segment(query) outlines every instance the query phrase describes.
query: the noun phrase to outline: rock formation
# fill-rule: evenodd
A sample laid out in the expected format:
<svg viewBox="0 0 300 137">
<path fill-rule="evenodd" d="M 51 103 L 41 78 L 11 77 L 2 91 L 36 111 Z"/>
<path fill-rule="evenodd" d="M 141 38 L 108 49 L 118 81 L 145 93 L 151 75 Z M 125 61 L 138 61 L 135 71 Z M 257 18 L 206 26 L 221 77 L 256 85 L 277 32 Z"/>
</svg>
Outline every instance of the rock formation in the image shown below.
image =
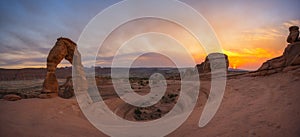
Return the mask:
<svg viewBox="0 0 300 137">
<path fill-rule="evenodd" d="M 299 37 L 298 39 L 299 35 L 299 27 L 297 26 L 293 26 L 289 27 L 289 32 L 290 32 L 288 37 L 287 38 L 287 42 L 292 44 L 293 43 L 299 41 L 300 41 Z"/>
<path fill-rule="evenodd" d="M 200 64 L 199 64 L 196 66 L 198 70 L 199 73 L 204 73 L 211 72 L 211 67 L 213 67 L 215 69 L 224 69 L 225 66 L 227 70 L 229 66 L 229 62 L 228 57 L 226 54 L 218 53 L 211 53 L 206 57 L 205 61 Z M 213 66 L 210 66 L 210 62 L 214 62 Z M 225 60 L 225 64 L 226 66 L 223 65 L 223 61 Z"/>
<path fill-rule="evenodd" d="M 3 95 L 3 99 L 9 101 L 14 101 L 21 100 L 21 97 L 17 95 L 13 94 L 8 94 L 4 96 Z"/>
<path fill-rule="evenodd" d="M 299 27 L 295 26 L 293 26 L 289 28 L 290 32 L 289 37 L 288 35 L 287 42 L 291 43 L 289 44 L 288 44 L 284 51 L 282 56 L 277 57 L 267 61 L 262 64 L 262 66 L 252 75 L 266 75 L 275 73 L 281 71 L 286 67 L 300 65 L 300 50 L 299 31 Z"/>
<path fill-rule="evenodd" d="M 59 38 L 58 37 L 57 41 L 54 46 L 49 53 L 48 57 L 47 58 L 47 72 L 46 77 L 43 84 L 43 91 L 47 93 L 52 92 L 58 92 L 59 88 L 57 79 L 55 73 L 57 65 L 64 59 L 68 60 L 72 65 L 72 63 L 75 50 L 77 51 L 76 43 L 67 38 L 61 38 L 63 37 Z"/>
<path fill-rule="evenodd" d="M 58 95 L 63 98 L 70 98 L 74 96 L 74 91 L 73 86 L 72 77 L 68 77 L 66 80 L 66 81 L 63 85 L 59 86 L 59 90 Z"/>
</svg>

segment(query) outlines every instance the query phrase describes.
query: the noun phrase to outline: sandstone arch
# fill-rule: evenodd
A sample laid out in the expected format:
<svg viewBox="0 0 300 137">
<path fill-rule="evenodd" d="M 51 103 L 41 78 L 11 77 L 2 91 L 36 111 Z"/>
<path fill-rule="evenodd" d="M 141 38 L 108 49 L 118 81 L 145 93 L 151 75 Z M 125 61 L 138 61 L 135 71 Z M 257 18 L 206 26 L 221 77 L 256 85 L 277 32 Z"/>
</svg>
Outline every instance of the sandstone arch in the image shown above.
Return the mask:
<svg viewBox="0 0 300 137">
<path fill-rule="evenodd" d="M 79 56 L 80 59 L 80 54 L 77 50 L 77 44 L 71 40 L 67 38 L 66 38 L 61 37 L 57 39 L 57 41 L 54 46 L 50 51 L 47 58 L 47 72 L 46 77 L 43 84 L 43 92 L 49 93 L 53 92 L 57 93 L 59 91 L 59 87 L 57 79 L 55 73 L 57 66 L 63 59 L 66 59 L 67 60 L 72 64 L 74 53 L 77 54 L 74 56 Z"/>
</svg>

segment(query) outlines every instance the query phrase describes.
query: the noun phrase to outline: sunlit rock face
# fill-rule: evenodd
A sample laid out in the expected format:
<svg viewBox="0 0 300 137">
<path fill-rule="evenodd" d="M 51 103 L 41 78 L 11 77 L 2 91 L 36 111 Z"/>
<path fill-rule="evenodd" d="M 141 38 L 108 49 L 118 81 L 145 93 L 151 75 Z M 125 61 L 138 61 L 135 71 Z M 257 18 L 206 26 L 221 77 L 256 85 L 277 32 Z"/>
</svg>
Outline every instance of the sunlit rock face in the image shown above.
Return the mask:
<svg viewBox="0 0 300 137">
<path fill-rule="evenodd" d="M 267 61 L 263 63 L 261 67 L 256 71 L 258 72 L 254 74 L 257 75 L 266 75 L 276 73 L 282 71 L 287 67 L 297 66 L 300 65 L 300 46 L 299 31 L 299 27 L 297 26 L 291 26 L 289 29 L 290 33 L 288 37 L 287 38 L 287 42 L 291 44 L 288 44 L 283 53 L 284 54 L 280 56 Z"/>
<path fill-rule="evenodd" d="M 220 53 L 213 53 L 209 54 L 206 58 L 205 61 L 200 64 L 199 64 L 196 66 L 198 70 L 199 73 L 204 73 L 211 72 L 212 68 L 215 70 L 222 69 L 226 69 L 227 72 L 229 65 L 229 63 L 228 56 L 226 54 Z M 214 62 L 212 66 L 211 67 L 211 62 Z"/>
<path fill-rule="evenodd" d="M 293 44 L 289 44 L 285 49 L 283 55 L 272 59 L 265 62 L 258 70 L 267 70 L 281 68 L 285 67 L 290 66 L 300 65 L 300 42 L 294 42 Z"/>
</svg>

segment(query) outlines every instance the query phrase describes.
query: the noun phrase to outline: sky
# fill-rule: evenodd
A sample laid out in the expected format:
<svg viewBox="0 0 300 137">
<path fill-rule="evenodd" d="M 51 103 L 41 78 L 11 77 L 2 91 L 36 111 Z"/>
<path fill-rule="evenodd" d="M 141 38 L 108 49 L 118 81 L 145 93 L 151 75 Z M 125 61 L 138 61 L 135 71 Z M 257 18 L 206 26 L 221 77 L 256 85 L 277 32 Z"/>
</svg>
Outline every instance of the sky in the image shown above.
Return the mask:
<svg viewBox="0 0 300 137">
<path fill-rule="evenodd" d="M 288 27 L 292 25 L 300 25 L 300 1 L 298 0 L 195 0 L 180 0 L 189 5 L 201 14 L 208 22 L 214 30 L 220 42 L 224 53 L 228 55 L 231 68 L 235 68 L 251 70 L 256 70 L 264 61 L 281 55 L 284 49 L 287 45 L 286 40 L 288 33 Z M 62 36 L 67 37 L 77 42 L 86 25 L 100 12 L 119 1 L 117 0 L 51 0 L 47 1 L 35 0 L 2 0 L 0 3 L 0 68 L 33 68 L 46 67 L 46 61 L 47 55 L 55 43 L 57 38 Z M 157 19 L 132 20 L 113 31 L 104 43 L 102 49 L 98 54 L 97 65 L 102 66 L 110 66 L 113 58 L 114 49 L 118 47 L 113 45 L 121 44 L 136 34 L 148 32 L 166 33 L 171 37 L 185 45 L 186 49 L 192 56 L 196 63 L 200 63 L 205 59 L 206 53 L 192 36 L 178 25 L 167 21 Z M 164 47 L 164 45 L 174 46 L 171 48 L 158 48 L 160 52 L 172 55 L 176 55 L 178 62 L 184 64 L 188 62 L 184 57 L 185 54 L 178 48 L 174 48 L 176 44 L 172 40 L 168 41 L 161 40 L 161 36 L 151 33 L 143 37 L 139 37 L 128 42 L 131 47 L 119 52 L 124 62 L 128 61 L 136 54 L 156 46 Z M 162 55 L 149 53 L 140 56 L 136 62 L 135 66 L 148 66 L 175 65 L 173 61 Z M 59 67 L 70 66 L 67 61 L 62 61 Z M 80 49 L 84 49 L 86 45 L 78 45 Z M 171 7 L 166 7 L 166 10 Z"/>
</svg>

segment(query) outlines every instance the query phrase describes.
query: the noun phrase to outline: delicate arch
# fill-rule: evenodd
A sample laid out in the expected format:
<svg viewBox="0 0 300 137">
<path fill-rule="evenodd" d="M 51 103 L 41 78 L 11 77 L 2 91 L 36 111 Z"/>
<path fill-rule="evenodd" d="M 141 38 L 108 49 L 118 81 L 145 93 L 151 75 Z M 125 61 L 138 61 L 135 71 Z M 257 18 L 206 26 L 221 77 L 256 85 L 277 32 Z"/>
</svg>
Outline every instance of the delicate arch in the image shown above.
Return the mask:
<svg viewBox="0 0 300 137">
<path fill-rule="evenodd" d="M 67 38 L 66 38 L 61 37 L 57 39 L 57 41 L 53 47 L 50 51 L 47 58 L 47 72 L 46 77 L 43 84 L 43 92 L 44 92 L 48 93 L 53 92 L 57 93 L 59 91 L 59 87 L 57 79 L 55 73 L 57 66 L 63 59 L 66 59 L 67 60 L 72 64 L 74 53 L 76 49 L 77 51 L 77 44 L 71 40 Z"/>
</svg>

